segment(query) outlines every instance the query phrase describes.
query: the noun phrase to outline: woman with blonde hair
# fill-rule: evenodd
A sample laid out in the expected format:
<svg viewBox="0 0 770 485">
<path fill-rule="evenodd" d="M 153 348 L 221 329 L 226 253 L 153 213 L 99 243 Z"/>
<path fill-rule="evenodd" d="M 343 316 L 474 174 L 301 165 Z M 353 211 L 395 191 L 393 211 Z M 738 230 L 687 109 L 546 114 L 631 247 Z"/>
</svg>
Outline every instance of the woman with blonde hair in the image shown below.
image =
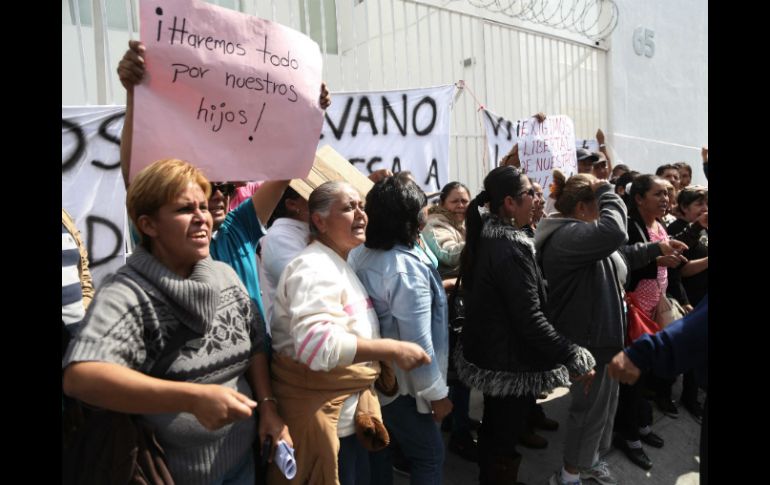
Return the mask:
<svg viewBox="0 0 770 485">
<path fill-rule="evenodd" d="M 291 441 L 289 431 L 276 411 L 263 344 L 265 337 L 259 312 L 232 268 L 211 258 L 208 250 L 212 232 L 212 217 L 207 207 L 211 186 L 199 170 L 186 162 L 173 159 L 158 161 L 143 169 L 129 186 L 126 205 L 131 218 L 143 239 L 126 263 L 96 294 L 80 332 L 71 342 L 62 363 L 64 393 L 93 406 L 124 413 L 136 414 L 152 429 L 165 452 L 168 467 L 175 482 L 189 484 L 234 483 L 254 483 L 255 474 L 252 444 L 256 438 Z M 154 376 L 155 363 L 168 357 L 167 346 L 181 335 L 190 335 L 163 373 Z M 252 414 L 255 408 L 259 414 L 259 427 Z"/>
</svg>

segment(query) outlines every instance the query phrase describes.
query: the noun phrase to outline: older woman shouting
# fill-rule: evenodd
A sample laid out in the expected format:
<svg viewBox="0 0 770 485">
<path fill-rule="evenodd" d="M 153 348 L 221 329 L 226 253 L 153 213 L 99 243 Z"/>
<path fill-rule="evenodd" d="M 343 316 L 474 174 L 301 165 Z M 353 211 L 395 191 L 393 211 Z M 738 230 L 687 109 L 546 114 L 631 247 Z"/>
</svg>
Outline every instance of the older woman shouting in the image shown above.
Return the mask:
<svg viewBox="0 0 770 485">
<path fill-rule="evenodd" d="M 350 251 L 364 241 L 367 221 L 360 194 L 349 184 L 342 182 L 327 182 L 314 190 L 308 201 L 311 234 L 315 240 L 285 267 L 276 289 L 272 321 L 273 350 L 273 384 L 279 403 L 279 409 L 289 425 L 296 445 L 297 473 L 290 483 L 368 483 L 369 473 L 368 450 L 382 449 L 390 440 L 384 429 L 377 397 L 370 389 L 381 371 L 377 361 L 395 361 L 401 369 L 410 370 L 431 360 L 419 345 L 379 337 L 379 324 L 367 292 L 346 260 Z M 284 480 L 274 467 L 269 476 L 270 483 L 280 483 Z"/>
<path fill-rule="evenodd" d="M 206 204 L 212 188 L 200 171 L 185 162 L 174 159 L 157 161 L 140 172 L 127 190 L 127 210 L 142 236 L 142 243 L 112 279 L 105 283 L 97 294 L 78 336 L 71 342 L 63 361 L 63 384 L 65 393 L 89 404 L 119 412 L 137 414 L 152 428 L 165 451 L 169 470 L 177 484 L 254 483 L 253 442 L 257 435 L 257 425 L 252 416 L 256 407 L 260 415 L 259 436 L 292 442 L 286 427 L 277 414 L 262 343 L 264 339 L 259 313 L 238 277 L 229 265 L 211 260 L 209 250 L 213 221 Z M 191 337 L 162 375 L 148 376 L 171 342 L 182 331 Z"/>
</svg>

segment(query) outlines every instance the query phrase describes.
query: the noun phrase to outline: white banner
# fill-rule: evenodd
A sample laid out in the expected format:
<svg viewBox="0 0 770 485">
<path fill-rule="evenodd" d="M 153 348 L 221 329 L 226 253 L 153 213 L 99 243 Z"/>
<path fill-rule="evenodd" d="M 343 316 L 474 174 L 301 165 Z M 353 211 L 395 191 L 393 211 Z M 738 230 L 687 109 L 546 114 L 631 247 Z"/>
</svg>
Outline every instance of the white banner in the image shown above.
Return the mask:
<svg viewBox="0 0 770 485">
<path fill-rule="evenodd" d="M 102 280 L 125 263 L 124 233 L 126 225 L 125 198 L 126 194 L 120 170 L 119 139 L 125 115 L 125 108 L 121 106 L 94 106 L 90 107 L 62 107 L 62 206 L 73 216 L 88 251 L 90 266 L 95 287 L 98 288 Z"/>
<path fill-rule="evenodd" d="M 565 115 L 548 115 L 542 124 L 533 117 L 515 121 L 511 121 L 486 109 L 483 116 L 487 139 L 489 170 L 498 166 L 500 161 L 513 147 L 514 143 L 518 143 L 518 151 L 521 168 L 533 182 L 540 184 L 544 191 L 544 197 L 548 197 L 552 180 L 552 170 L 559 167 L 568 177 L 577 172 L 576 145 L 573 121 Z M 585 141 L 590 145 L 591 140 Z"/>
<path fill-rule="evenodd" d="M 411 170 L 418 183 L 427 193 L 439 191 L 449 181 L 449 136 L 451 121 L 450 115 L 456 86 L 449 85 L 431 88 L 396 91 L 345 93 L 332 93 L 332 106 L 326 110 L 325 120 L 318 148 L 328 144 L 366 175 L 380 169 L 388 169 L 394 172 Z"/>
<path fill-rule="evenodd" d="M 488 170 L 490 171 L 498 166 L 501 159 L 511 150 L 518 139 L 518 134 L 520 127 L 520 121 L 511 121 L 484 108 L 483 115 L 484 125 L 486 133 L 488 152 Z"/>
</svg>

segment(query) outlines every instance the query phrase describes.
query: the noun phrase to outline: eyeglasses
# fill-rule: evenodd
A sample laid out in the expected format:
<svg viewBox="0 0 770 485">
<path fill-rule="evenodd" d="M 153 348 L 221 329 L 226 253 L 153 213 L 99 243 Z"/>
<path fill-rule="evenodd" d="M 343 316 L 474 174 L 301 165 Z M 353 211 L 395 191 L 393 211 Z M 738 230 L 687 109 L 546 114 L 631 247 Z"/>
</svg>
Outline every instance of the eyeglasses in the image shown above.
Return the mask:
<svg viewBox="0 0 770 485">
<path fill-rule="evenodd" d="M 531 197 L 535 198 L 535 189 L 533 188 L 531 188 L 528 190 L 517 193 L 517 197 L 522 195 L 527 194 Z"/>
<path fill-rule="evenodd" d="M 235 185 L 231 183 L 211 183 L 211 189 L 212 195 L 218 190 L 226 197 L 232 196 L 235 191 Z"/>
</svg>

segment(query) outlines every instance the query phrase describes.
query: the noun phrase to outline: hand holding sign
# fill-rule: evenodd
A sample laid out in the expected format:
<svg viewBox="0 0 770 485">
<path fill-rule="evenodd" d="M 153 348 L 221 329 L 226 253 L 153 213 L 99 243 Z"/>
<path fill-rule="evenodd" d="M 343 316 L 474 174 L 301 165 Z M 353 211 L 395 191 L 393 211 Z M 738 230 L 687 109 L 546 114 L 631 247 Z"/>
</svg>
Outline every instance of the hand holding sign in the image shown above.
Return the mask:
<svg viewBox="0 0 770 485">
<path fill-rule="evenodd" d="M 193 0 L 146 0 L 141 3 L 141 37 L 147 48 L 142 56 L 141 45 L 133 45 L 119 66 L 120 79 L 128 89 L 140 79 L 136 92 L 136 106 L 132 152 L 131 175 L 160 158 L 182 158 L 198 166 L 213 180 L 274 180 L 305 176 L 309 170 L 323 121 L 319 97 L 321 57 L 317 44 L 302 34 L 272 22 Z M 328 91 L 322 87 L 321 98 L 328 98 Z"/>
</svg>

